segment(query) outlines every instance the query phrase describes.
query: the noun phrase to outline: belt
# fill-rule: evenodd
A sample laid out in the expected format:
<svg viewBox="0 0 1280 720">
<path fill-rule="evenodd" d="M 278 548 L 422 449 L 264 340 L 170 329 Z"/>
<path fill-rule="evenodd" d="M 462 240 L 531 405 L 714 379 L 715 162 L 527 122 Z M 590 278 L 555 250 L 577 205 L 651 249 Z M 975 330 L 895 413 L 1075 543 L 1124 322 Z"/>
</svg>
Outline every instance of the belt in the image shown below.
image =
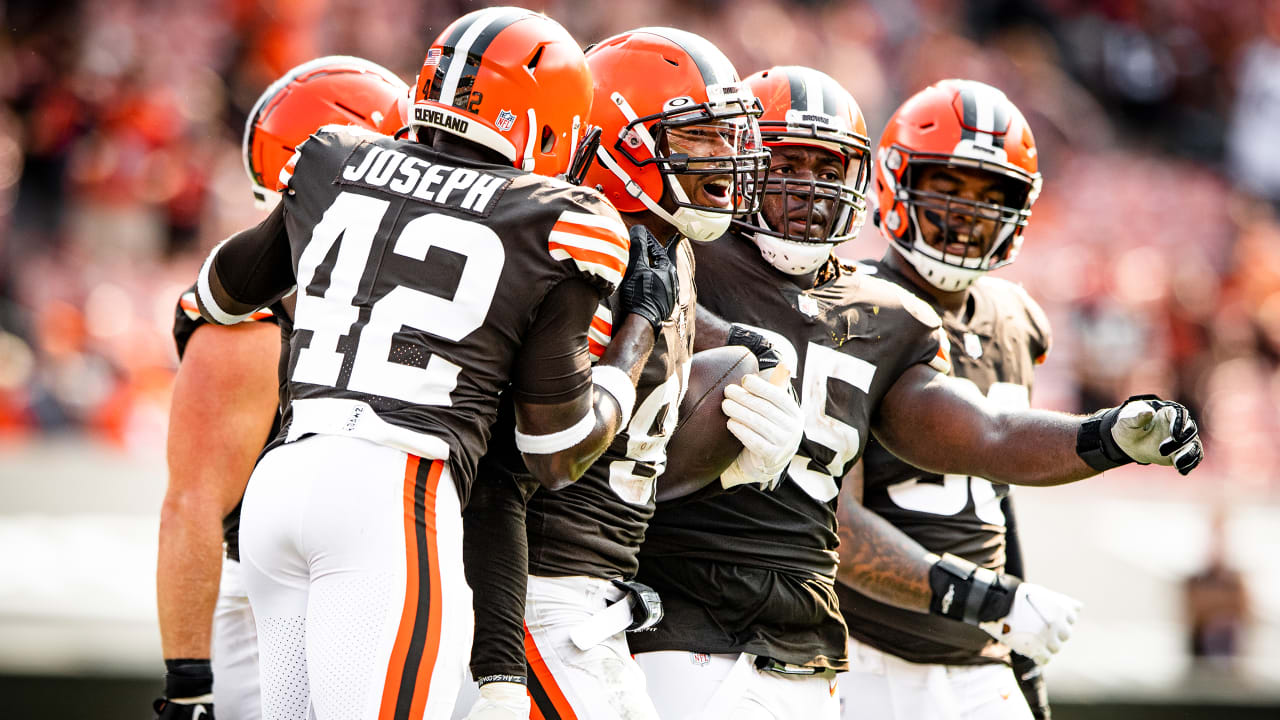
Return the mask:
<svg viewBox="0 0 1280 720">
<path fill-rule="evenodd" d="M 570 640 L 582 651 L 588 650 L 616 634 L 626 631 L 640 631 L 649 630 L 660 621 L 663 615 L 661 600 L 653 589 L 634 581 L 629 582 L 615 579 L 612 584 L 626 591 L 624 595 L 570 630 Z"/>
<path fill-rule="evenodd" d="M 799 665 L 783 662 L 776 659 L 764 656 L 757 656 L 754 661 L 754 665 L 757 670 L 782 674 L 807 676 L 821 674 L 827 672 L 826 668 Z"/>
</svg>

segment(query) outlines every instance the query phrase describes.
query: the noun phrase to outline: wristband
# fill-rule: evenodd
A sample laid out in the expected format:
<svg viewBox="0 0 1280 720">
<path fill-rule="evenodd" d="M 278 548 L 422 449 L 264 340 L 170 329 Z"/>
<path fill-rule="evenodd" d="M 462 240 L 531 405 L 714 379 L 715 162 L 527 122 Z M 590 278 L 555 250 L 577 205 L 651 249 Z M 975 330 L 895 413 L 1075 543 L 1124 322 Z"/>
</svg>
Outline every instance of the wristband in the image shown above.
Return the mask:
<svg viewBox="0 0 1280 720">
<path fill-rule="evenodd" d="M 1116 407 L 1099 411 L 1085 419 L 1080 426 L 1077 436 L 1076 451 L 1079 457 L 1094 470 L 1101 472 L 1133 462 L 1132 458 L 1119 447 L 1114 438 L 1112 430 L 1123 407 L 1134 401 L 1158 400 L 1158 396 L 1146 394 L 1132 396 Z"/>
<path fill-rule="evenodd" d="M 596 418 L 594 409 L 590 409 L 577 423 L 563 430 L 543 435 L 533 435 L 522 433 L 517 428 L 514 432 L 516 446 L 523 453 L 538 455 L 545 455 L 565 450 L 574 446 L 590 435 L 595 426 Z"/>
<path fill-rule="evenodd" d="M 632 416 L 636 399 L 636 393 L 634 384 L 626 373 L 620 369 L 612 366 L 598 364 L 592 368 L 592 381 L 595 386 L 608 392 L 619 405 L 621 416 L 620 429 L 625 429 L 628 425 Z"/>
<path fill-rule="evenodd" d="M 1011 576 L 998 573 L 951 554 L 945 554 L 929 569 L 929 582 L 933 595 L 930 601 L 930 613 L 974 625 L 999 619 L 1006 616 L 1011 610 L 1017 586 L 1021 581 Z"/>
<path fill-rule="evenodd" d="M 518 675 L 496 674 L 479 677 L 475 679 L 476 685 L 482 687 L 487 684 L 497 682 L 501 682 L 522 685 L 528 685 L 527 677 Z"/>
<path fill-rule="evenodd" d="M 213 673 L 209 659 L 187 659 L 165 659 L 165 697 L 171 700 L 180 700 L 206 702 L 212 702 Z"/>
</svg>

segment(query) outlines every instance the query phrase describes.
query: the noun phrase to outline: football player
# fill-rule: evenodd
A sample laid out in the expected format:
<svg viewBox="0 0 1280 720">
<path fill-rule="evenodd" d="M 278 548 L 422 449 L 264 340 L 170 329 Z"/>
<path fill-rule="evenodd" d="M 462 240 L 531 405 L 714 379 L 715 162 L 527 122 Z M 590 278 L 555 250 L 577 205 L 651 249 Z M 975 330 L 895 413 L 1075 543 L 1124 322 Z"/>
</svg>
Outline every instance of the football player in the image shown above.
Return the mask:
<svg viewBox="0 0 1280 720">
<path fill-rule="evenodd" d="M 608 449 L 573 486 L 558 492 L 537 492 L 528 503 L 527 524 L 529 574 L 525 607 L 530 690 L 542 718 L 657 718 L 641 672 L 629 653 L 625 631 L 649 626 L 661 617 L 660 604 L 649 589 L 631 582 L 637 570 L 636 555 L 655 504 L 656 482 L 664 468 L 666 444 L 675 426 L 693 352 L 695 292 L 692 245 L 712 242 L 726 231 L 734 214 L 756 211 L 768 154 L 760 145 L 755 119 L 759 106 L 723 53 L 702 37 L 676 29 L 655 27 L 626 32 L 602 41 L 586 52 L 596 89 L 590 124 L 602 128 L 602 141 L 584 184 L 601 189 L 632 227 L 648 227 L 666 247 L 680 274 L 678 306 L 655 326 L 657 342 L 638 382 L 636 409 Z M 744 392 L 756 401 L 777 409 L 782 418 L 753 416 L 742 421 L 756 433 L 772 440 L 754 443 L 740 456 L 741 482 L 765 482 L 776 476 L 799 442 L 798 406 L 786 390 L 763 382 Z M 618 340 L 615 324 L 626 299 L 616 295 L 601 304 L 593 323 L 592 351 L 599 354 Z"/>
<path fill-rule="evenodd" d="M 448 26 L 428 50 L 415 92 L 408 139 L 402 141 L 341 127 L 324 127 L 299 147 L 279 177 L 285 200 L 264 222 L 219 244 L 199 274 L 197 300 L 205 320 L 232 325 L 298 287 L 282 395 L 283 425 L 256 466 L 245 493 L 240 547 L 259 635 L 264 718 L 449 717 L 471 640 L 471 601 L 461 565 L 461 511 L 503 392 L 514 397 L 515 439 L 531 474 L 550 488 L 572 483 L 606 446 L 634 403 L 634 382 L 653 345 L 653 324 L 676 303 L 675 273 L 660 245 L 639 233 L 635 242 L 603 196 L 548 177 L 568 169 L 591 98 L 590 73 L 577 43 L 555 21 L 526 9 L 498 7 L 472 12 Z M 624 299 L 614 342 L 592 370 L 586 334 L 596 305 L 621 284 Z"/>
<path fill-rule="evenodd" d="M 1022 114 L 998 89 L 975 81 L 945 80 L 917 93 L 897 110 L 879 139 L 877 187 L 881 206 L 893 213 L 905 205 L 908 222 L 880 228 L 892 248 L 882 259 L 862 266 L 925 300 L 940 315 L 951 345 L 954 376 L 971 383 L 992 402 L 1011 408 L 1028 408 L 1034 367 L 1044 361 L 1050 349 L 1050 327 L 1044 313 L 1020 286 L 985 274 L 1015 260 L 1019 238 L 998 236 L 1000 217 L 1029 213 L 1037 174 L 1033 145 Z M 871 546 L 857 542 L 858 530 L 880 516 L 932 554 L 951 553 L 995 573 L 1014 570 L 1006 564 L 1013 527 L 1006 528 L 1008 485 L 963 475 L 927 473 L 902 462 L 873 439 L 863 452 L 862 487 L 846 482 L 839 510 L 842 538 L 837 593 L 850 634 L 850 672 L 841 679 L 845 718 L 1027 718 L 1048 718 L 1049 709 L 1038 666 L 1021 655 L 1011 661 L 1009 649 L 975 626 L 935 616 L 925 616 L 870 599 L 839 579 L 874 564 L 866 555 Z M 967 130 L 975 144 L 964 144 Z"/>
<path fill-rule="evenodd" d="M 162 644 L 167 669 L 165 695 L 154 704 L 161 719 L 191 718 L 200 706 L 210 718 L 215 705 L 222 720 L 255 720 L 260 717 L 257 636 L 239 564 L 238 535 L 240 500 L 257 456 L 276 428 L 281 324 L 287 329 L 287 314 L 278 307 L 253 315 L 255 321 L 227 327 L 207 324 L 197 312 L 194 287 L 182 295 L 175 313 L 174 337 L 181 362 L 174 387 L 168 441 L 169 482 L 162 510 L 158 560 L 157 593 Z M 348 124 L 391 135 L 407 122 L 409 87 L 385 68 L 360 58 L 334 56 L 316 59 L 288 71 L 257 99 L 247 119 L 243 141 L 244 163 L 258 206 L 279 200 L 270 189 L 296 146 L 323 124 Z"/>
<path fill-rule="evenodd" d="M 848 93 L 822 72 L 784 66 L 755 74 L 746 80 L 763 102 L 762 135 L 775 154 L 763 211 L 717 243 L 698 247 L 699 347 L 759 328 L 797 371 L 793 382 L 804 412 L 804 439 L 780 487 L 770 493 L 748 485 L 729 495 L 658 508 L 641 550 L 639 579 L 660 591 L 668 614 L 654 630 L 631 638 L 663 716 L 759 718 L 838 717 L 835 671 L 846 669 L 847 634 L 835 593 L 837 530 L 835 509 L 841 481 L 873 435 L 889 450 L 923 468 L 1040 486 L 1077 480 L 1126 462 L 1173 464 L 1188 473 L 1202 456 L 1195 426 L 1181 405 L 1138 399 L 1088 418 L 1042 411 L 1011 411 L 989 401 L 968 382 L 949 377 L 950 353 L 941 320 L 929 305 L 901 287 L 838 262 L 830 252 L 836 243 L 855 234 L 864 217 L 871 156 L 861 113 Z M 950 555 L 939 557 L 893 541 L 904 536 L 882 520 L 884 534 L 865 528 L 851 542 L 870 543 L 866 554 L 879 562 L 856 577 L 857 589 L 901 607 L 975 624 L 1043 663 L 1069 633 L 1079 605 L 1074 600 Z M 1005 138 L 1009 115 L 997 131 L 993 115 L 983 114 L 964 131 L 967 143 L 984 147 L 1030 142 L 1030 134 Z M 1024 209 L 1001 213 L 993 224 L 1000 242 L 1016 239 L 1027 217 Z M 1023 199 L 1033 199 L 1039 177 L 1027 174 Z M 730 386 L 725 401 L 756 404 Z M 701 308 L 743 325 L 717 325 Z M 903 159 L 884 159 L 891 170 Z"/>
</svg>

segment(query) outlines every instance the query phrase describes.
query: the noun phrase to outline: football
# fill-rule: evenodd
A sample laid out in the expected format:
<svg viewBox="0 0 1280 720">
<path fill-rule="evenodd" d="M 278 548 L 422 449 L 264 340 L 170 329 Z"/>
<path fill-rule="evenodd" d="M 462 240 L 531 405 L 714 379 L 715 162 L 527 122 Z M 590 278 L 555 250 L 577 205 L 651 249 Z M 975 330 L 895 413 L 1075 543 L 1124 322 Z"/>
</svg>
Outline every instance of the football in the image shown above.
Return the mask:
<svg viewBox="0 0 1280 720">
<path fill-rule="evenodd" d="M 755 356 L 746 348 L 739 346 L 726 346 L 696 353 L 692 358 L 687 391 L 680 406 L 677 424 L 667 446 L 667 462 L 664 474 L 679 479 L 682 486 L 691 483 L 702 486 L 718 478 L 742 450 L 742 444 L 727 428 L 727 417 L 721 409 L 725 386 L 739 382 L 745 375 L 759 371 Z"/>
</svg>

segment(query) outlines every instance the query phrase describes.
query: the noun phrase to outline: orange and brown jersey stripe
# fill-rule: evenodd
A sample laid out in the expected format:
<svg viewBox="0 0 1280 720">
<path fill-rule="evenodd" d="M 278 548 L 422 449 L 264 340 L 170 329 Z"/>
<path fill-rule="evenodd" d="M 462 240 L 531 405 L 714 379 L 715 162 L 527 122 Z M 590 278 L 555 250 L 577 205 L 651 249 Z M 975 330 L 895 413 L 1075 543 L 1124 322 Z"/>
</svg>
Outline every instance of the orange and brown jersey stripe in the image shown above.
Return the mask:
<svg viewBox="0 0 1280 720">
<path fill-rule="evenodd" d="M 538 649 L 526 625 L 524 638 L 526 657 L 528 665 L 528 690 L 532 699 L 530 720 L 577 720 L 577 716 Z"/>
<path fill-rule="evenodd" d="M 596 362 L 602 357 L 610 342 L 612 330 L 612 314 L 610 310 L 605 304 L 601 303 L 597 308 L 588 330 L 588 343 L 591 362 Z"/>
<path fill-rule="evenodd" d="M 580 272 L 599 277 L 612 287 L 617 287 L 625 273 L 629 259 L 629 236 L 625 226 L 619 218 L 574 211 L 565 211 L 559 217 L 548 237 L 548 248 L 552 257 L 558 260 L 572 260 Z"/>
<path fill-rule="evenodd" d="M 444 462 L 436 460 L 424 465 L 418 457 L 410 455 L 407 462 L 403 486 L 406 551 L 406 580 L 403 609 L 399 629 L 387 670 L 378 720 L 406 720 L 423 717 L 432 674 L 439 652 L 441 632 L 442 599 L 437 538 L 436 499 Z"/>
<path fill-rule="evenodd" d="M 181 296 L 179 305 L 185 314 L 192 320 L 198 320 L 201 318 L 197 301 L 194 291 L 188 291 Z M 273 317 L 273 312 L 268 308 L 262 308 L 252 313 L 247 319 L 249 321 L 255 321 Z"/>
<path fill-rule="evenodd" d="M 945 332 L 941 328 L 937 328 L 934 333 L 939 342 L 939 347 L 934 357 L 928 362 L 929 366 L 944 374 L 950 374 L 952 366 L 950 354 L 950 342 Z"/>
</svg>

